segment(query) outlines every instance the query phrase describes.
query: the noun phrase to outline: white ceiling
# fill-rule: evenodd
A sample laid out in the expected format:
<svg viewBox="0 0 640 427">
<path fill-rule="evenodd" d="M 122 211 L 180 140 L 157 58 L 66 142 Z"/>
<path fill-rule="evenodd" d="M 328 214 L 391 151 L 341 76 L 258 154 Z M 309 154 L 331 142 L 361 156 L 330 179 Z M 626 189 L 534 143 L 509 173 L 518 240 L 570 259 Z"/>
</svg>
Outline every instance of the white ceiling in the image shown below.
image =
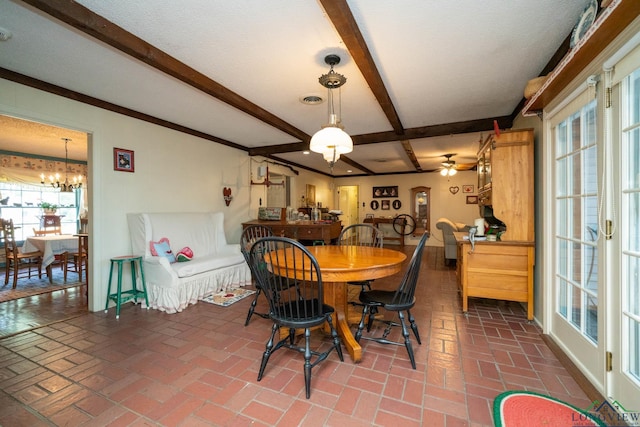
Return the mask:
<svg viewBox="0 0 640 427">
<path fill-rule="evenodd" d="M 63 1 L 37 2 L 33 4 L 51 3 L 53 10 L 41 11 L 27 1 L 0 0 L 0 28 L 11 32 L 12 38 L 0 43 L 0 67 L 13 72 L 197 131 L 247 149 L 302 142 L 299 134 L 311 136 L 327 121 L 327 104 L 308 106 L 298 101 L 303 95 L 316 94 L 326 98 L 326 91 L 317 81 L 328 69 L 323 57 L 334 52 L 343 59 L 334 69 L 348 78 L 342 89 L 342 122 L 357 144 L 347 157 L 375 174 L 416 171 L 400 142 L 408 140 L 423 170 L 437 169 L 445 153 L 457 153 L 457 163 L 473 162 L 481 135 L 487 136 L 493 126 L 480 129 L 469 122 L 510 116 L 522 100 L 526 81 L 539 75 L 571 32 L 588 0 L 459 0 L 455 1 L 399 0 L 266 0 L 183 0 L 179 2 L 168 0 L 80 0 L 76 2 L 196 71 L 211 86 L 220 85 L 287 125 L 284 131 L 153 67 L 155 56 L 146 63 L 74 27 L 89 28 L 100 20 L 78 11 L 78 5 Z M 28 137 L 14 135 L 9 121 L 1 120 L 0 149 L 63 157 L 64 145 L 58 134 L 42 142 L 35 131 Z M 348 7 L 363 39 L 358 50 L 338 33 L 337 17 L 326 6 Z M 367 51 L 392 104 L 382 107 L 357 57 Z M 276 158 L 325 173 L 330 171 L 320 154 L 304 155 L 299 151 L 272 154 Z M 340 160 L 332 172 L 337 176 L 364 172 Z M 388 137 L 395 131 L 387 112 L 395 110 L 405 136 Z M 425 127 L 440 136 L 411 138 L 412 130 Z M 79 24 L 73 26 L 52 17 L 66 14 L 82 18 Z M 81 160 L 82 149 L 74 146 L 68 157 Z M 439 132 L 437 125 L 458 129 L 450 134 Z M 107 32 L 116 27 L 108 22 L 97 30 Z M 300 132 L 292 136 L 289 127 Z M 470 128 L 474 132 L 458 134 Z"/>
</svg>

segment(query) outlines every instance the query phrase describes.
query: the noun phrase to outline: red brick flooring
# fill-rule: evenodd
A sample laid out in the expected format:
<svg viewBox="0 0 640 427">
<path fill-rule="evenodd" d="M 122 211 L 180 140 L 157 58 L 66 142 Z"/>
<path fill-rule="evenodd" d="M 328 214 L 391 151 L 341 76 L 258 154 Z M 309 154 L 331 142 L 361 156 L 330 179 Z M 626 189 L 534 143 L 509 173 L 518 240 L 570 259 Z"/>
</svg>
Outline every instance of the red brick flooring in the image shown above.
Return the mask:
<svg viewBox="0 0 640 427">
<path fill-rule="evenodd" d="M 0 426 L 81 425 L 94 426 L 241 426 L 245 425 L 264 426 L 492 426 L 492 405 L 494 397 L 504 390 L 523 389 L 548 394 L 585 409 L 591 402 L 541 339 L 539 327 L 527 322 L 520 304 L 472 299 L 468 318 L 461 314 L 454 269 L 443 265 L 442 249 L 426 248 L 417 294 L 418 304 L 413 311 L 419 326 L 423 345 L 414 344 L 418 370 L 411 370 L 405 348 L 363 341 L 363 361 L 355 365 L 346 355 L 343 363 L 333 354 L 313 370 L 311 399 L 305 399 L 301 355 L 282 348 L 271 357 L 262 382 L 256 381 L 261 355 L 270 330 L 269 321 L 255 316 L 248 327 L 243 327 L 250 297 L 226 308 L 200 302 L 178 314 L 169 315 L 126 303 L 118 321 L 113 311 L 91 313 L 0 339 Z M 375 286 L 392 287 L 400 276 L 374 282 Z M 324 338 L 321 331 L 314 334 L 315 344 Z"/>
</svg>

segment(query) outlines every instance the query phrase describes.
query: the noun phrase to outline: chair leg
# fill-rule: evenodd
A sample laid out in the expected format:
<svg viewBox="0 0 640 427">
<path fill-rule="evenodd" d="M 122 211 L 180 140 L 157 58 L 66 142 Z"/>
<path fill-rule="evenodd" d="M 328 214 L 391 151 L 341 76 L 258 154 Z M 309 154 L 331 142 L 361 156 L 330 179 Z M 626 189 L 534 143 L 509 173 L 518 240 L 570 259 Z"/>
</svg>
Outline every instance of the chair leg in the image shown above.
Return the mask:
<svg viewBox="0 0 640 427">
<path fill-rule="evenodd" d="M 333 323 L 332 316 L 328 315 L 327 321 L 329 325 L 334 345 L 334 347 L 336 350 L 341 361 L 344 361 L 343 353 L 342 352 L 341 343 L 336 330 Z"/>
<path fill-rule="evenodd" d="M 362 336 L 362 332 L 364 328 L 364 324 L 365 320 L 366 317 L 369 312 L 370 308 L 368 305 L 365 305 L 363 309 L 362 315 L 356 332 L 355 337 L 356 342 L 359 342 Z"/>
<path fill-rule="evenodd" d="M 11 268 L 11 261 L 10 259 L 6 259 L 5 274 L 5 285 L 7 285 L 9 281 L 9 279 Z"/>
<path fill-rule="evenodd" d="M 409 333 L 406 324 L 403 311 L 399 311 L 398 314 L 402 330 L 402 334 L 404 338 L 405 347 L 406 347 L 411 364 L 413 369 L 416 369 L 416 364 Z"/>
<path fill-rule="evenodd" d="M 19 267 L 19 260 L 14 260 L 13 266 L 14 264 L 14 271 L 13 282 L 12 286 L 14 290 L 17 286 L 17 283 Z"/>
<path fill-rule="evenodd" d="M 251 318 L 254 313 L 257 302 L 259 297 L 262 292 L 261 288 L 260 287 L 256 287 L 256 293 L 254 298 L 250 306 L 244 326 L 248 326 L 249 323 Z M 255 314 L 259 315 L 264 318 L 268 318 L 268 316 L 257 313 L 255 313 Z"/>
<path fill-rule="evenodd" d="M 415 336 L 418 343 L 419 344 L 421 344 L 420 335 L 419 337 L 418 327 L 413 316 L 410 311 L 411 310 L 407 310 L 409 322 L 412 330 Z"/>
<path fill-rule="evenodd" d="M 275 336 L 279 329 L 278 325 L 274 323 L 272 327 L 272 332 L 270 338 L 267 343 L 265 351 L 263 354 L 262 360 L 258 375 L 257 381 L 260 381 L 262 378 L 268 361 L 273 349 Z"/>
<path fill-rule="evenodd" d="M 309 399 L 310 397 L 311 380 L 312 366 L 311 361 L 310 338 L 311 334 L 309 328 L 305 328 L 304 337 L 305 335 L 304 366 L 304 375 L 306 398 Z"/>
<path fill-rule="evenodd" d="M 378 314 L 378 310 L 376 306 L 371 306 L 369 311 L 367 327 L 367 332 L 370 332 L 374 321 L 377 314 Z"/>
<path fill-rule="evenodd" d="M 61 256 L 61 260 L 63 264 L 63 274 L 65 284 L 67 282 L 68 268 L 68 258 L 67 253 L 63 253 Z"/>
</svg>

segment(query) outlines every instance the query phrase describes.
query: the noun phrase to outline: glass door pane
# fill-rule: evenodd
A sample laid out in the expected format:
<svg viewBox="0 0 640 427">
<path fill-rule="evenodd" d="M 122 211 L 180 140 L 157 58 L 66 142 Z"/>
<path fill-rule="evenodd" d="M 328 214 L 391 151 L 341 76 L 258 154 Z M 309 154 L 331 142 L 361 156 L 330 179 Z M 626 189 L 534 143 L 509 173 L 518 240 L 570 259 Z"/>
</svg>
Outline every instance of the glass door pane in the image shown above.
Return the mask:
<svg viewBox="0 0 640 427">
<path fill-rule="evenodd" d="M 621 235 L 626 237 L 621 239 L 622 247 L 621 313 L 622 317 L 622 374 L 631 385 L 635 385 L 635 391 L 640 390 L 640 68 L 627 77 L 624 82 L 622 92 L 622 128 L 621 143 L 622 177 L 621 181 L 622 201 L 622 226 Z"/>
<path fill-rule="evenodd" d="M 556 215 L 555 228 L 557 261 L 555 273 L 556 281 L 556 313 L 573 327 L 581 335 L 594 345 L 598 344 L 598 250 L 597 246 L 598 228 L 597 162 L 596 127 L 596 101 L 594 100 L 560 123 L 555 130 L 556 163 L 555 201 Z"/>
</svg>

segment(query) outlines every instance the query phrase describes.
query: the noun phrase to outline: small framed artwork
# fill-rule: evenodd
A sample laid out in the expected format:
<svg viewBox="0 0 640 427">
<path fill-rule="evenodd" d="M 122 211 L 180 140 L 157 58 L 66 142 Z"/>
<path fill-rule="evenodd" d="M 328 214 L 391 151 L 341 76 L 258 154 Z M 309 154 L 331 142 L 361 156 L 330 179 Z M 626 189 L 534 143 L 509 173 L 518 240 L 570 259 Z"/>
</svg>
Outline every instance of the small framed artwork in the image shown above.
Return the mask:
<svg viewBox="0 0 640 427">
<path fill-rule="evenodd" d="M 374 218 L 374 214 L 365 214 L 365 219 L 372 219 Z"/>
<path fill-rule="evenodd" d="M 311 207 L 315 207 L 316 205 L 315 199 L 316 197 L 316 189 L 315 185 L 310 184 L 306 184 L 306 200 L 307 206 Z"/>
<path fill-rule="evenodd" d="M 390 200 L 382 200 L 381 203 L 381 210 L 390 210 L 390 205 L 391 207 Z"/>
<path fill-rule="evenodd" d="M 474 191 L 474 185 L 463 185 L 462 188 L 463 193 L 473 193 Z"/>
<path fill-rule="evenodd" d="M 399 210 L 401 207 L 401 201 L 396 199 L 392 203 L 392 205 L 395 210 Z"/>
<path fill-rule="evenodd" d="M 466 204 L 478 204 L 478 196 L 466 196 Z"/>
<path fill-rule="evenodd" d="M 135 172 L 134 151 L 118 148 L 114 148 L 114 154 L 113 152 L 114 160 L 114 170 L 118 171 L 129 172 Z"/>
<path fill-rule="evenodd" d="M 372 210 L 377 210 L 379 207 L 379 202 L 375 200 L 373 200 L 372 202 L 371 200 L 370 206 Z"/>
<path fill-rule="evenodd" d="M 388 186 L 386 187 L 373 187 L 373 198 L 396 197 L 397 197 L 398 193 L 398 186 Z"/>
</svg>

